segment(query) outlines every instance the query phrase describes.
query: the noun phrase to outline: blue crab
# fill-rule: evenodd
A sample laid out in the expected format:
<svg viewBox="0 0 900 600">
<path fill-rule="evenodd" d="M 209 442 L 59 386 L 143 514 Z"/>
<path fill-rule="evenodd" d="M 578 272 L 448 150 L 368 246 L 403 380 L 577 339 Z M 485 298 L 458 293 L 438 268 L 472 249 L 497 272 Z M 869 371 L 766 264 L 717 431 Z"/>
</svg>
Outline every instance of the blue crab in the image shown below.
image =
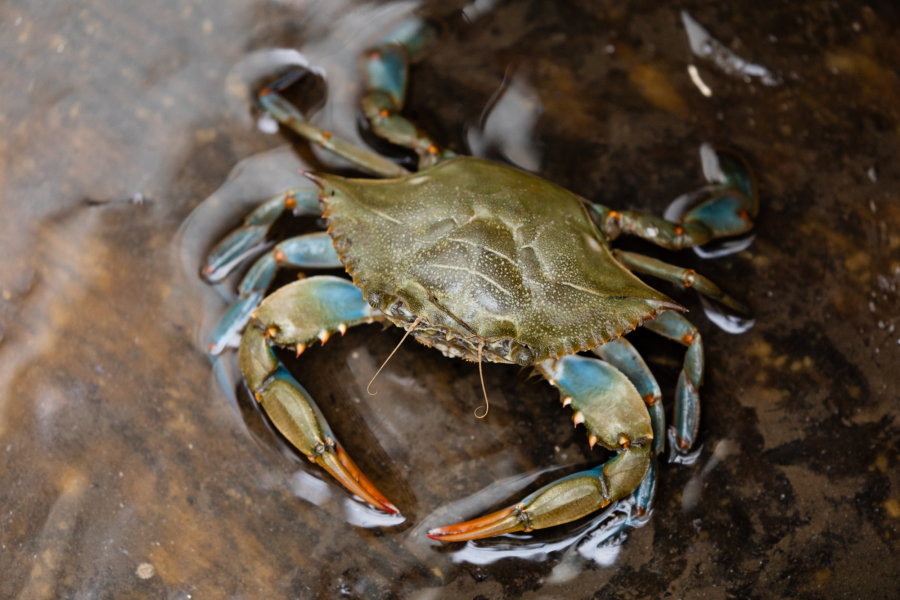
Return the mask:
<svg viewBox="0 0 900 600">
<path fill-rule="evenodd" d="M 749 231 L 757 212 L 757 196 L 751 172 L 741 157 L 721 149 L 708 154 L 718 167 L 702 201 L 674 222 L 646 214 L 599 206 L 535 175 L 496 162 L 458 155 L 440 146 L 402 115 L 409 66 L 437 35 L 435 27 L 422 19 L 408 20 L 365 54 L 363 111 L 376 134 L 419 155 L 416 172 L 313 126 L 281 93 L 298 76 L 290 74 L 259 92 L 262 107 L 283 125 L 380 179 L 349 179 L 323 173 L 307 175 L 318 187 L 289 190 L 265 202 L 211 252 L 201 272 L 206 281 L 218 282 L 248 257 L 264 249 L 271 224 L 284 212 L 323 216 L 328 232 L 306 234 L 280 242 L 259 258 L 239 284 L 238 297 L 212 333 L 209 352 L 217 354 L 244 329 L 239 348 L 240 369 L 250 391 L 285 438 L 364 501 L 388 513 L 398 512 L 347 456 L 312 398 L 285 368 L 273 347 L 287 348 L 300 355 L 309 345 L 361 323 L 386 320 L 450 357 L 534 367 L 561 395 L 563 405 L 572 407 L 574 424 L 585 426 L 591 447 L 597 444 L 618 453 L 603 465 L 553 482 L 504 510 L 474 520 L 430 530 L 429 536 L 444 541 L 460 541 L 549 527 L 577 519 L 621 499 L 630 498 L 629 526 L 648 518 L 654 502 L 658 462 L 667 438 L 660 388 L 644 361 L 622 334 L 641 326 L 687 347 L 668 437 L 675 453 L 688 454 L 697 437 L 704 359 L 701 333 L 680 313 L 685 309 L 632 274 L 641 273 L 689 286 L 742 314 L 748 310 L 702 275 L 638 254 L 613 249 L 610 244 L 621 233 L 633 234 L 669 249 L 681 249 Z M 317 275 L 296 281 L 263 298 L 278 268 L 344 268 L 352 279 Z"/>
</svg>

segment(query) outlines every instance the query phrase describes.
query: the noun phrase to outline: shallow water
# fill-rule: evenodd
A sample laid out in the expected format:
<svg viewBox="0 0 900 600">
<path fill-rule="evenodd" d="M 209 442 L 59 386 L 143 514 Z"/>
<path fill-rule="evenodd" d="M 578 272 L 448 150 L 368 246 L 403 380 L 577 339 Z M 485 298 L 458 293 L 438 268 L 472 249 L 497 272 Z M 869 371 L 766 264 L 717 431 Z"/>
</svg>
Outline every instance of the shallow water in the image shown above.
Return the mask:
<svg viewBox="0 0 900 600">
<path fill-rule="evenodd" d="M 124 3 L 90 0 L 82 3 L 18 2 L 0 4 L 0 249 L 0 598 L 291 598 L 892 597 L 900 568 L 900 431 L 900 82 L 898 76 L 900 11 L 890 2 L 757 2 L 738 7 L 699 1 L 664 7 L 652 2 L 357 3 L 342 1 Z M 205 355 L 206 337 L 226 305 L 232 286 L 205 287 L 195 274 L 203 253 L 255 203 L 304 179 L 295 170 L 347 167 L 273 129 L 250 106 L 254 83 L 278 65 L 308 60 L 327 81 L 327 97 L 313 121 L 357 140 L 357 58 L 359 51 L 414 9 L 446 20 L 445 38 L 412 73 L 408 113 L 448 146 L 510 161 L 601 203 L 662 214 L 674 199 L 705 184 L 698 149 L 706 142 L 734 147 L 747 157 L 758 177 L 761 211 L 750 247 L 706 259 L 692 252 L 669 253 L 629 239 L 618 245 L 701 271 L 754 309 L 755 325 L 738 336 L 716 327 L 695 295 L 661 282 L 652 283 L 689 308 L 707 346 L 699 456 L 692 465 L 662 463 L 656 511 L 646 525 L 613 544 L 603 514 L 559 528 L 475 543 L 442 545 L 423 536 L 428 528 L 504 506 L 557 477 L 603 460 L 559 407 L 557 391 L 510 366 L 484 365 L 491 415 L 476 421 L 471 412 L 483 402 L 477 368 L 412 343 L 402 346 L 367 395 L 364 387 L 403 333 L 363 325 L 290 363 L 362 470 L 402 510 L 402 519 L 372 511 L 286 447 L 236 382 L 233 354 L 212 363 Z M 684 349 L 640 330 L 630 337 L 658 376 L 669 406 Z M 682 10 L 717 44 L 690 44 Z"/>
</svg>

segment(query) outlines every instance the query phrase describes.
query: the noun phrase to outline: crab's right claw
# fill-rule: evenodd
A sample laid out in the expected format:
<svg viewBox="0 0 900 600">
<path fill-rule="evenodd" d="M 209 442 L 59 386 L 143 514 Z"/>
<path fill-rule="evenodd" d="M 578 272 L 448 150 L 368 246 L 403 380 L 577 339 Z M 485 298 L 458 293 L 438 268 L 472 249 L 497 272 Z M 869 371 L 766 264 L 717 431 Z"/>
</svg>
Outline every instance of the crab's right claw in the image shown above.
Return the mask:
<svg viewBox="0 0 900 600">
<path fill-rule="evenodd" d="M 298 450 L 325 469 L 350 491 L 376 508 L 392 514 L 400 512 L 360 471 L 340 445 L 312 397 L 287 370 L 273 351 L 270 343 L 294 347 L 299 353 L 316 338 L 324 343 L 334 331 L 344 332 L 348 326 L 374 319 L 375 314 L 362 298 L 361 292 L 350 282 L 341 278 L 322 276 L 299 281 L 282 288 L 264 301 L 254 314 L 256 321 L 248 327 L 242 339 L 239 354 L 241 370 L 249 387 L 279 432 Z"/>
<path fill-rule="evenodd" d="M 613 501 L 629 495 L 639 484 L 647 472 L 650 460 L 650 444 L 641 447 L 633 446 L 599 467 L 563 478 L 539 490 L 516 505 L 477 519 L 430 530 L 428 538 L 448 542 L 475 540 L 515 532 L 546 528 L 576 520 L 608 505 Z"/>
<path fill-rule="evenodd" d="M 392 514 L 399 512 L 359 470 L 336 440 L 318 407 L 303 387 L 279 363 L 260 390 L 254 394 L 275 426 L 288 441 L 311 460 L 321 466 L 350 491 L 377 508 Z M 271 352 L 262 333 L 250 327 L 243 340 L 258 338 L 257 343 L 265 347 L 265 351 Z"/>
</svg>

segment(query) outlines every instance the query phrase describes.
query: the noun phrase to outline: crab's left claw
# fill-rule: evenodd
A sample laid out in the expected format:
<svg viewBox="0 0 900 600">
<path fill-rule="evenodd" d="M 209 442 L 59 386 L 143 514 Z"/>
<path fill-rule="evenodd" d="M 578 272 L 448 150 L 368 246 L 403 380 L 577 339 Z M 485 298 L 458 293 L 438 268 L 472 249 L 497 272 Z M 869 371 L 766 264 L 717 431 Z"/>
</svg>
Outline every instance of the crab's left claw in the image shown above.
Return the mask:
<svg viewBox="0 0 900 600">
<path fill-rule="evenodd" d="M 514 506 L 474 520 L 431 530 L 427 534 L 433 539 L 444 541 L 459 541 L 472 540 L 514 532 L 545 528 L 576 520 L 631 494 L 641 483 L 647 474 L 651 464 L 653 434 L 650 419 L 644 401 L 633 384 L 620 370 L 600 360 L 573 355 L 568 355 L 559 360 L 549 360 L 537 366 L 543 375 L 562 392 L 564 405 L 573 407 L 575 425 L 585 424 L 591 445 L 598 443 L 619 453 L 606 463 L 595 468 L 563 478 L 544 487 Z"/>
<path fill-rule="evenodd" d="M 646 475 L 650 460 L 650 443 L 640 447 L 633 446 L 599 467 L 563 478 L 539 490 L 514 506 L 474 520 L 430 530 L 427 535 L 432 539 L 449 542 L 473 540 L 520 531 L 529 531 L 566 523 L 587 515 L 631 493 Z"/>
</svg>

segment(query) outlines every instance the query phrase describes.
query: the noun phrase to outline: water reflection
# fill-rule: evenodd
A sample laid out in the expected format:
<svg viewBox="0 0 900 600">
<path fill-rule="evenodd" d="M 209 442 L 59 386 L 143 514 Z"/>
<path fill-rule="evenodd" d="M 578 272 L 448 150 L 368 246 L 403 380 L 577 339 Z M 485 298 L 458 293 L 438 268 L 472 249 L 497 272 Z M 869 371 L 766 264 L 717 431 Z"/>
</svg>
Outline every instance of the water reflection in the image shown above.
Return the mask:
<svg viewBox="0 0 900 600">
<path fill-rule="evenodd" d="M 483 540 L 466 542 L 464 547 L 451 553 L 452 562 L 485 565 L 508 559 L 521 559 L 537 562 L 545 561 L 551 558 L 560 562 L 554 568 L 553 582 L 562 582 L 581 573 L 583 565 L 576 566 L 573 562 L 578 556 L 602 566 L 612 566 L 619 555 L 628 530 L 646 525 L 647 519 L 637 521 L 631 517 L 631 503 L 626 500 L 615 503 L 586 522 L 562 534 L 542 530 L 541 541 L 535 541 L 536 535 L 519 533 L 504 535 Z"/>
<path fill-rule="evenodd" d="M 685 487 L 682 497 L 682 508 L 686 513 L 690 513 L 700 502 L 703 491 L 705 481 L 711 471 L 729 456 L 740 453 L 740 446 L 733 441 L 725 438 L 717 443 L 707 463 L 703 468 L 701 472 L 692 477 Z"/>
<path fill-rule="evenodd" d="M 323 480 L 304 470 L 298 470 L 292 475 L 290 483 L 293 491 L 297 496 L 315 505 L 326 509 L 332 517 L 342 519 L 352 525 L 365 528 L 377 528 L 398 526 L 407 519 L 401 514 L 389 514 L 376 510 L 357 497 L 347 498 L 345 490 L 331 482 Z"/>
<path fill-rule="evenodd" d="M 543 110 L 537 90 L 529 82 L 525 74 L 510 67 L 507 71 L 501 86 L 488 101 L 477 127 L 469 127 L 467 131 L 467 141 L 473 155 L 486 158 L 502 159 L 525 170 L 535 172 L 540 168 L 540 155 L 535 142 L 534 127 Z"/>
<path fill-rule="evenodd" d="M 732 334 L 741 334 L 746 332 L 753 328 L 756 323 L 756 318 L 737 314 L 721 304 L 699 295 L 704 312 L 708 319 L 722 330 Z"/>
<path fill-rule="evenodd" d="M 738 56 L 715 38 L 685 11 L 681 11 L 681 17 L 688 36 L 691 49 L 694 54 L 699 57 L 709 59 L 727 74 L 747 77 L 748 82 L 750 77 L 759 78 L 765 86 L 775 86 L 779 84 L 779 80 L 766 68 L 760 65 L 751 63 Z"/>
</svg>

